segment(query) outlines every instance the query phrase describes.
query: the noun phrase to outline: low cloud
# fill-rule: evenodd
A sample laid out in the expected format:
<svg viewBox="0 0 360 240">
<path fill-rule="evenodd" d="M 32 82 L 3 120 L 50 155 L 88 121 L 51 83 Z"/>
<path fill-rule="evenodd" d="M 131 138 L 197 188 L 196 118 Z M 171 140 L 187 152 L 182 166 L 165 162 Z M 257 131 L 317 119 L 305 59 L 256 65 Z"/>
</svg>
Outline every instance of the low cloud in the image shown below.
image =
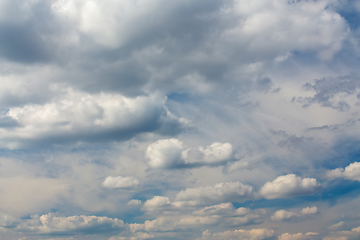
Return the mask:
<svg viewBox="0 0 360 240">
<path fill-rule="evenodd" d="M 175 197 L 175 204 L 179 206 L 186 205 L 197 205 L 220 202 L 242 202 L 253 198 L 253 189 L 250 185 L 245 185 L 239 182 L 227 182 L 225 183 L 220 183 L 213 186 L 200 187 L 194 188 L 188 188 L 177 193 Z"/>
<path fill-rule="evenodd" d="M 170 200 L 168 197 L 160 196 L 154 196 L 153 198 L 149 199 L 144 203 L 143 208 L 148 211 L 152 211 L 160 209 L 162 209 L 165 207 L 170 205 Z"/>
<path fill-rule="evenodd" d="M 315 178 L 307 178 L 301 179 L 303 178 L 298 177 L 294 174 L 287 174 L 289 175 L 280 176 L 271 182 L 267 182 L 260 190 L 260 194 L 267 199 L 284 198 L 302 195 L 312 194 L 320 190 L 321 186 Z"/>
<path fill-rule="evenodd" d="M 205 239 L 214 240 L 224 240 L 222 239 L 233 240 L 239 239 L 248 240 L 258 240 L 269 239 L 273 237 L 274 236 L 274 232 L 273 230 L 265 229 L 260 229 L 244 230 L 240 229 L 238 230 L 221 232 L 215 233 L 210 233 L 208 230 L 202 233 L 203 237 L 198 240 L 207 240 Z"/>
<path fill-rule="evenodd" d="M 28 220 L 23 220 L 14 230 L 21 232 L 31 232 L 41 234 L 57 234 L 61 235 L 84 233 L 84 234 L 97 233 L 104 233 L 119 232 L 125 229 L 125 225 L 123 221 L 119 219 L 115 218 L 102 217 L 81 215 L 77 216 L 62 217 L 52 213 L 39 216 L 34 216 Z"/>
<path fill-rule="evenodd" d="M 309 232 L 304 234 L 303 233 L 299 233 L 295 234 L 285 233 L 279 236 L 278 240 L 310 240 L 315 238 L 320 234 L 313 232 Z"/>
<path fill-rule="evenodd" d="M 185 148 L 183 142 L 177 139 L 162 139 L 155 142 L 149 145 L 146 150 L 145 156 L 149 161 L 148 163 L 150 167 L 155 168 L 169 169 L 174 168 L 191 168 L 205 166 L 218 166 L 225 163 L 233 158 L 233 151 L 231 143 L 224 143 L 216 142 L 205 148 L 201 147 L 197 149 Z"/>
<path fill-rule="evenodd" d="M 311 207 L 307 207 L 302 209 L 301 211 L 297 212 L 288 211 L 284 210 L 280 210 L 276 211 L 274 215 L 270 218 L 273 220 L 280 221 L 288 220 L 294 218 L 299 218 L 307 216 L 316 214 L 319 212 L 317 207 L 315 206 Z"/>
<path fill-rule="evenodd" d="M 356 162 L 349 164 L 345 169 L 341 168 L 337 168 L 328 172 L 327 173 L 326 175 L 328 179 L 344 178 L 345 179 L 360 181 L 360 162 Z"/>
<path fill-rule="evenodd" d="M 312 97 L 308 97 L 304 99 L 298 99 L 304 102 L 304 108 L 314 103 L 318 103 L 326 107 L 330 107 L 341 111 L 345 111 L 349 110 L 351 106 L 351 102 L 348 101 L 347 97 L 358 93 L 357 91 L 360 87 L 360 78 L 353 76 L 342 76 L 344 77 L 330 78 L 325 78 L 316 80 L 314 84 L 308 83 L 305 84 L 304 87 L 309 90 L 313 90 L 317 93 Z"/>
<path fill-rule="evenodd" d="M 135 187 L 139 185 L 139 181 L 137 178 L 131 177 L 120 177 L 122 176 L 115 177 L 109 176 L 102 182 L 102 186 L 105 188 L 113 189 L 120 188 L 130 188 Z"/>
<path fill-rule="evenodd" d="M 18 124 L 19 126 L 14 129 L 9 129 L 8 126 L 3 126 L 0 130 L 1 135 L 0 144 L 4 147 L 14 148 L 38 143 L 43 144 L 75 142 L 121 141 L 129 139 L 141 133 L 152 132 L 160 134 L 169 135 L 178 133 L 186 124 L 186 120 L 178 118 L 171 114 L 165 106 L 165 99 L 155 95 L 149 96 L 141 96 L 134 98 L 125 97 L 119 94 L 90 94 L 69 89 L 63 99 L 58 99 L 43 105 L 37 104 L 31 104 L 20 107 L 16 107 L 10 108 L 2 118 L 7 120 L 7 124 Z"/>
<path fill-rule="evenodd" d="M 341 231 L 333 232 L 329 235 L 323 238 L 323 240 L 358 240 L 360 236 L 360 226 L 355 228 L 354 228 L 348 231 Z"/>
</svg>

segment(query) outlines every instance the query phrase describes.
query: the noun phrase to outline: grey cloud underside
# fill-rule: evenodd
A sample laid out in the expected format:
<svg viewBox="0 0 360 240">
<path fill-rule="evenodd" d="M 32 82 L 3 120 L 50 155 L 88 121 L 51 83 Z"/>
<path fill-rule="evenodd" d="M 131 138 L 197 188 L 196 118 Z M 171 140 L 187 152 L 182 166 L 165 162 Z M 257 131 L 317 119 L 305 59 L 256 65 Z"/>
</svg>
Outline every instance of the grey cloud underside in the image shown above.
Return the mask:
<svg viewBox="0 0 360 240">
<path fill-rule="evenodd" d="M 305 102 L 303 106 L 306 107 L 314 103 L 318 103 L 326 107 L 330 107 L 336 109 L 340 111 L 347 111 L 352 107 L 344 100 L 335 100 L 334 97 L 340 94 L 345 94 L 346 96 L 355 95 L 357 96 L 357 99 L 360 99 L 360 95 L 359 91 L 360 85 L 360 78 L 352 75 L 335 78 L 327 78 L 316 80 L 314 84 L 307 83 L 303 86 L 308 90 L 313 90 L 317 93 L 313 97 L 309 97 L 304 99 L 297 99 L 301 102 Z"/>
</svg>

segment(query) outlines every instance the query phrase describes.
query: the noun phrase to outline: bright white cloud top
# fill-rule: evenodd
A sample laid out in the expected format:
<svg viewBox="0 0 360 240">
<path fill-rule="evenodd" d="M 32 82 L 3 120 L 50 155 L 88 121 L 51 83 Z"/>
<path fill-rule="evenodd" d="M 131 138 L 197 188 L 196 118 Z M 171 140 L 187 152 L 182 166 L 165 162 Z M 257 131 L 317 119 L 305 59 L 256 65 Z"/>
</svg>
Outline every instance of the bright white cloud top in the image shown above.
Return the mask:
<svg viewBox="0 0 360 240">
<path fill-rule="evenodd" d="M 196 0 L 137 0 L 80 0 L 32 0 L 1 0 L 0 5 L 0 221 L 1 240 L 59 239 L 84 240 L 187 239 L 191 240 L 214 239 L 281 240 L 292 239 L 332 240 L 359 240 L 360 212 L 360 146 L 360 3 L 352 0 Z"/>
</svg>

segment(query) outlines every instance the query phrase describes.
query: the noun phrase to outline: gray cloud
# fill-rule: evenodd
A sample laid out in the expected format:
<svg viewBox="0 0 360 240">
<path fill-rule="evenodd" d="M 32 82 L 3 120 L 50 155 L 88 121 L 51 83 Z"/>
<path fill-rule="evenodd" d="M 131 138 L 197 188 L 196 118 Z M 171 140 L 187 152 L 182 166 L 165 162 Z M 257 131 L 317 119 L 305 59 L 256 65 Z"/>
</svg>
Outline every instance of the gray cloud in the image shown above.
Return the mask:
<svg viewBox="0 0 360 240">
<path fill-rule="evenodd" d="M 343 76 L 345 77 L 331 78 L 326 78 L 315 80 L 315 84 L 307 83 L 303 86 L 308 90 L 313 90 L 317 93 L 312 97 L 304 98 L 304 108 L 314 103 L 318 103 L 326 107 L 330 107 L 342 111 L 348 111 L 351 107 L 345 98 L 350 95 L 357 94 L 360 87 L 360 78 L 353 76 Z M 338 100 L 334 98 L 341 94 L 346 95 L 340 97 L 345 100 Z"/>
</svg>

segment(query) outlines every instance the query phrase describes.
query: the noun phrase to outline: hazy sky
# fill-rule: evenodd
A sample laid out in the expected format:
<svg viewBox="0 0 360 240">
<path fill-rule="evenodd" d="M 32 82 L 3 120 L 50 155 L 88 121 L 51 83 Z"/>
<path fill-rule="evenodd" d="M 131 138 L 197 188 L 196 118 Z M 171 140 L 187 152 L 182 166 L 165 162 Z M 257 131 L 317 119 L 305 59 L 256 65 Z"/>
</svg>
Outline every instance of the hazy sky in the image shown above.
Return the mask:
<svg viewBox="0 0 360 240">
<path fill-rule="evenodd" d="M 0 0 L 0 240 L 36 240 L 40 239 L 75 240 L 96 239 L 119 240 L 164 239 L 205 240 L 360 240 L 360 0 L 342 0 Z"/>
</svg>

